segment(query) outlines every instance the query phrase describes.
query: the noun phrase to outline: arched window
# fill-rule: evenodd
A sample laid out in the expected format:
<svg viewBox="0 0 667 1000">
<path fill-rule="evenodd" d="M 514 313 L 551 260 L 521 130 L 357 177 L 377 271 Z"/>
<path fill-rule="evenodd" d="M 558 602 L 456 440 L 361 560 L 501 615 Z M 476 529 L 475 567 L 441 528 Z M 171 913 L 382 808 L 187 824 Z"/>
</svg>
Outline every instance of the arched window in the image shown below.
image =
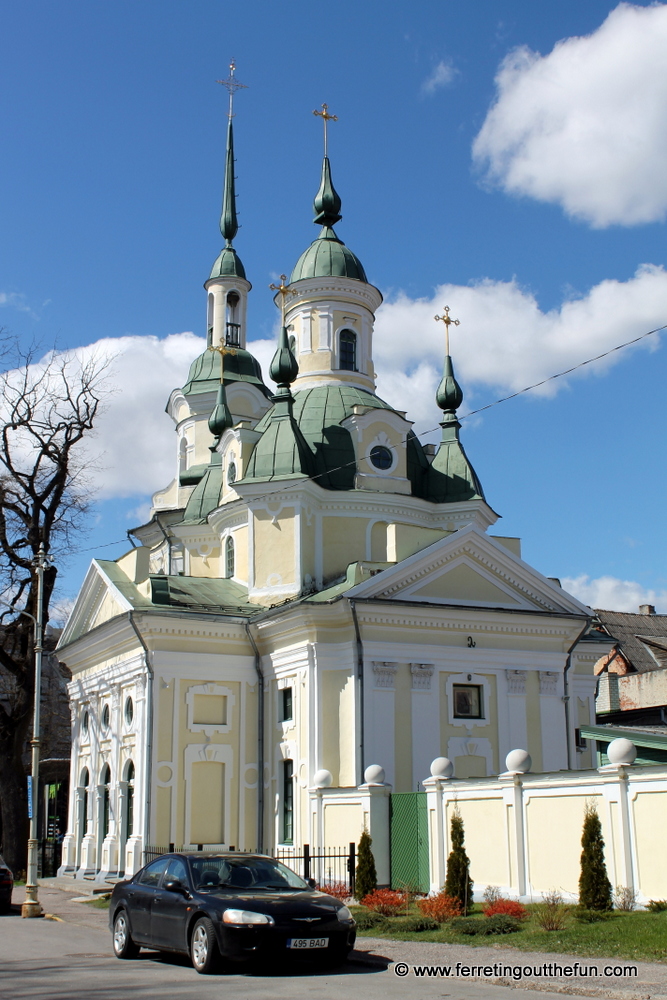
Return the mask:
<svg viewBox="0 0 667 1000">
<path fill-rule="evenodd" d="M 339 352 L 340 362 L 339 367 L 344 370 L 357 371 L 357 360 L 356 356 L 357 340 L 357 334 L 350 330 L 344 328 L 339 335 Z"/>
<path fill-rule="evenodd" d="M 235 556 L 234 541 L 231 535 L 229 535 L 226 540 L 225 547 L 225 576 L 229 579 L 233 578 L 235 570 Z"/>
<path fill-rule="evenodd" d="M 232 290 L 227 294 L 226 303 L 226 345 L 240 347 L 240 334 L 239 309 L 240 297 L 237 292 Z"/>
<path fill-rule="evenodd" d="M 134 788 L 135 770 L 133 762 L 131 760 L 127 766 L 126 774 L 127 788 L 126 810 L 125 821 L 125 840 L 129 839 L 133 834 L 134 816 Z"/>
<path fill-rule="evenodd" d="M 185 472 L 187 468 L 187 438 L 182 437 L 179 444 L 179 474 Z"/>
<path fill-rule="evenodd" d="M 109 831 L 110 809 L 110 795 L 111 773 L 109 765 L 105 763 L 101 776 L 101 783 L 103 787 L 102 827 L 102 840 L 106 837 Z"/>
<path fill-rule="evenodd" d="M 211 347 L 213 342 L 214 312 L 214 297 L 212 293 L 209 293 L 207 303 L 207 347 Z"/>
</svg>

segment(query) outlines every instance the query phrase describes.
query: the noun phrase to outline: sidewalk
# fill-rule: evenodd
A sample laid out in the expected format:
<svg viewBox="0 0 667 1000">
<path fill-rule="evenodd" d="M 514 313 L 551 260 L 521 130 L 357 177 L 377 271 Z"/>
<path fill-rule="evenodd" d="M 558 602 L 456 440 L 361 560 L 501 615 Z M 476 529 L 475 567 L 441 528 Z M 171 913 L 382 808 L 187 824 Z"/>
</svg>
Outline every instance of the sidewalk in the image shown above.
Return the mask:
<svg viewBox="0 0 667 1000">
<path fill-rule="evenodd" d="M 108 882 L 100 882 L 89 879 L 79 879 L 66 876 L 62 877 L 44 878 L 37 878 L 38 886 L 51 889 L 55 889 L 77 895 L 87 895 L 92 896 L 112 891 L 116 881 Z"/>
</svg>

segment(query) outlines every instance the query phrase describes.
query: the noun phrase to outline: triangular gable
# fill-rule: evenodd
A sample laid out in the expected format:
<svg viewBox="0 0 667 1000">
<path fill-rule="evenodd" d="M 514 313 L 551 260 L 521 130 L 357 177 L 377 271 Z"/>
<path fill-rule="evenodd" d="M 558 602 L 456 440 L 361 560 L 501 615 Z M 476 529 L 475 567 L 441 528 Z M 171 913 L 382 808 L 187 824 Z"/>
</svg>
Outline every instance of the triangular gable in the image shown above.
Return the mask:
<svg viewBox="0 0 667 1000">
<path fill-rule="evenodd" d="M 469 525 L 357 585 L 346 593 L 348 597 L 390 599 L 452 605 L 504 608 L 511 610 L 537 610 L 577 615 L 590 614 L 590 609 L 542 575 L 474 525 Z"/>
<path fill-rule="evenodd" d="M 122 594 L 97 561 L 93 559 L 87 573 L 59 642 L 59 648 L 66 645 L 105 621 L 132 610 L 133 604 Z"/>
</svg>

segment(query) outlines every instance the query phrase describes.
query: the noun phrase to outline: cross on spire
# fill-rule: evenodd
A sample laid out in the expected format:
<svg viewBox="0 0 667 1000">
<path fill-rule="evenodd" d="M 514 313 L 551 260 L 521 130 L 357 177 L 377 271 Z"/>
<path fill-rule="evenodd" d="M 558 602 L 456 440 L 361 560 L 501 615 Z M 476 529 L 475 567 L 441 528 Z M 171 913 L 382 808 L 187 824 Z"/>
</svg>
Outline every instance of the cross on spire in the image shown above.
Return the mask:
<svg viewBox="0 0 667 1000">
<path fill-rule="evenodd" d="M 445 324 L 446 340 L 446 356 L 450 356 L 449 333 L 449 329 L 450 325 L 460 326 L 460 321 L 457 319 L 452 319 L 449 314 L 450 312 L 450 307 L 446 305 L 443 309 L 443 315 L 441 316 L 436 315 L 434 318 L 435 321 L 441 321 Z"/>
<path fill-rule="evenodd" d="M 222 385 L 224 381 L 224 357 L 226 354 L 235 355 L 237 351 L 226 347 L 224 343 L 221 343 L 217 345 L 209 345 L 208 350 L 219 354 L 221 359 L 221 364 L 220 381 Z"/>
<path fill-rule="evenodd" d="M 293 295 L 298 294 L 296 290 L 291 288 L 285 284 L 287 275 L 284 274 L 280 275 L 281 285 L 276 285 L 272 283 L 269 286 L 270 289 L 280 293 L 281 297 L 282 326 L 285 326 L 286 300 L 288 295 Z"/>
<path fill-rule="evenodd" d="M 338 117 L 328 113 L 328 105 L 324 102 L 321 106 L 323 111 L 315 110 L 313 111 L 313 115 L 322 117 L 324 129 L 324 157 L 328 157 L 328 137 L 327 126 L 329 121 L 338 121 Z"/>
<path fill-rule="evenodd" d="M 233 110 L 233 99 L 235 92 L 239 89 L 247 89 L 247 86 L 238 81 L 235 77 L 235 60 L 232 59 L 229 66 L 230 74 L 228 78 L 223 80 L 217 80 L 216 82 L 222 85 L 227 89 L 229 96 L 229 106 L 228 117 L 230 120 L 234 117 Z"/>
</svg>

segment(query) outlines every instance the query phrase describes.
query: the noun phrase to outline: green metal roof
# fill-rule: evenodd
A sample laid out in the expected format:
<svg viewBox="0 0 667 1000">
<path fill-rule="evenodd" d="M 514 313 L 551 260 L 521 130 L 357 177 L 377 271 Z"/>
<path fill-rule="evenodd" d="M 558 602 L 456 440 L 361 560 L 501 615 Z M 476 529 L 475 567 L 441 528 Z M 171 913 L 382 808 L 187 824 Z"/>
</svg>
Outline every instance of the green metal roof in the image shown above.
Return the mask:
<svg viewBox="0 0 667 1000">
<path fill-rule="evenodd" d="M 222 250 L 213 265 L 210 273 L 209 280 L 220 277 L 237 277 L 246 279 L 246 273 L 243 265 L 236 251 L 231 245 L 227 245 Z"/>
<path fill-rule="evenodd" d="M 337 236 L 332 228 L 324 226 L 319 235 L 300 257 L 293 270 L 290 279 L 290 283 L 307 278 L 337 276 L 352 278 L 360 281 L 367 282 L 366 273 L 359 259 Z"/>
<path fill-rule="evenodd" d="M 152 601 L 154 605 L 196 610 L 223 610 L 235 614 L 251 615 L 265 609 L 248 602 L 248 589 L 230 579 L 207 578 L 180 576 L 152 575 L 150 579 L 152 594 Z"/>
<path fill-rule="evenodd" d="M 292 395 L 277 396 L 265 428 L 253 451 L 243 482 L 256 481 L 265 481 L 298 477 L 307 477 L 312 474 L 313 464 L 310 450 L 292 414 Z"/>
<path fill-rule="evenodd" d="M 218 352 L 207 349 L 192 362 L 187 380 L 181 391 L 186 395 L 216 391 L 220 383 L 221 358 Z M 225 354 L 224 371 L 224 382 L 226 386 L 234 382 L 243 381 L 256 385 L 267 398 L 271 398 L 271 393 L 263 382 L 260 364 L 249 351 L 237 347 L 233 353 Z"/>
<path fill-rule="evenodd" d="M 183 523 L 200 523 L 206 520 L 207 516 L 220 505 L 220 497 L 222 489 L 222 475 L 221 456 L 217 453 L 213 453 L 211 464 L 207 468 L 188 501 L 183 518 Z"/>
</svg>

